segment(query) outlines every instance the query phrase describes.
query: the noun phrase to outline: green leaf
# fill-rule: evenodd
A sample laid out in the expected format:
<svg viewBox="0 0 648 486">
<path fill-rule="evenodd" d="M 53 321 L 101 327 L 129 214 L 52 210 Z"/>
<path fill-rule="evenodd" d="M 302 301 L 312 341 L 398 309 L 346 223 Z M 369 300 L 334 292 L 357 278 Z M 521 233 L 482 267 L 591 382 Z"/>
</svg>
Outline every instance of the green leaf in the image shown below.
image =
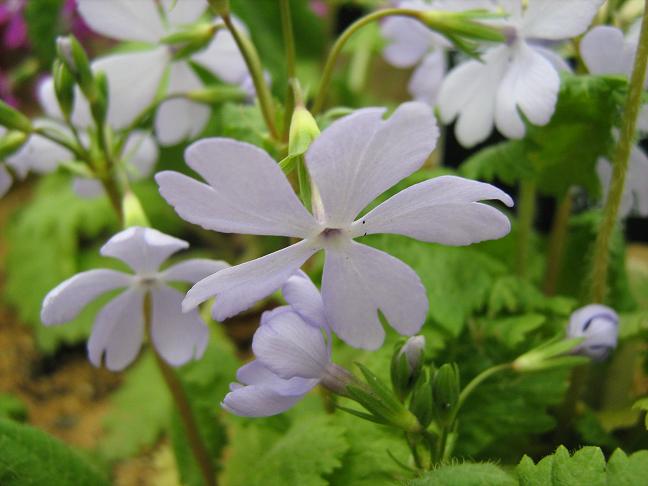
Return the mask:
<svg viewBox="0 0 648 486">
<path fill-rule="evenodd" d="M 37 2 L 26 2 L 24 12 L 24 16 L 27 26 L 29 40 L 34 52 L 39 58 L 43 65 L 49 66 L 53 60 L 56 54 L 56 45 L 54 40 L 60 31 L 59 14 L 63 6 L 64 0 L 40 0 Z"/>
<path fill-rule="evenodd" d="M 330 483 L 324 478 L 342 465 L 341 460 L 348 449 L 348 444 L 345 438 L 345 428 L 334 424 L 331 417 L 319 415 L 310 415 L 295 421 L 288 428 L 268 427 L 268 424 L 276 424 L 282 417 L 271 420 L 258 420 L 235 426 L 232 435 L 224 471 L 224 482 L 230 486 L 325 486 Z"/>
<path fill-rule="evenodd" d="M 486 332 L 494 337 L 502 343 L 509 349 L 513 349 L 525 341 L 528 334 L 542 326 L 546 322 L 546 317 L 540 314 L 526 314 L 524 315 L 511 317 L 492 320 L 486 323 Z"/>
<path fill-rule="evenodd" d="M 0 418 L 0 483 L 4 486 L 18 486 L 55 484 L 59 486 L 95 485 L 100 486 L 109 484 L 104 476 L 74 451 L 59 441 L 37 429 L 5 419 Z"/>
<path fill-rule="evenodd" d="M 28 414 L 28 410 L 26 404 L 18 396 L 7 393 L 0 393 L 0 418 L 6 418 L 18 421 L 26 421 Z"/>
<path fill-rule="evenodd" d="M 495 464 L 485 463 L 463 463 L 459 464 L 450 464 L 441 466 L 418 479 L 406 482 L 408 486 L 513 486 L 517 485 L 517 481 L 501 468 Z"/>
<path fill-rule="evenodd" d="M 644 420 L 645 420 L 645 425 L 647 430 L 648 428 L 648 397 L 639 400 L 635 402 L 632 408 L 640 410 L 646 412 Z"/>
<path fill-rule="evenodd" d="M 636 452 L 627 456 L 622 450 L 618 449 L 612 454 L 607 466 L 608 485 L 613 486 L 632 486 L 642 484 L 648 477 L 648 451 L 644 450 Z"/>
</svg>

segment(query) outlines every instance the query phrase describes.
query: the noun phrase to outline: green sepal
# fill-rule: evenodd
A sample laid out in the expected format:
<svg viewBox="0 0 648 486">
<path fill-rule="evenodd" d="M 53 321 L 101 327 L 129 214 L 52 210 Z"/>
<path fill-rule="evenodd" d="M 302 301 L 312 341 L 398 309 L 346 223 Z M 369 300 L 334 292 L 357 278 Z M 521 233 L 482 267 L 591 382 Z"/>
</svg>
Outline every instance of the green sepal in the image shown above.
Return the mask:
<svg viewBox="0 0 648 486">
<path fill-rule="evenodd" d="M 52 69 L 54 89 L 57 100 L 65 119 L 69 119 L 73 110 L 75 98 L 75 83 L 73 74 L 66 65 L 59 59 L 55 59 L 53 65 Z"/>
<path fill-rule="evenodd" d="M 59 37 L 56 41 L 58 58 L 64 63 L 76 80 L 85 96 L 90 100 L 95 97 L 95 92 L 94 77 L 92 73 L 87 55 L 85 51 L 79 42 L 72 34 L 65 37 Z"/>
<path fill-rule="evenodd" d="M 399 340 L 394 349 L 391 360 L 390 367 L 390 376 L 393 390 L 401 402 L 405 400 L 411 389 L 413 383 L 411 379 L 412 375 L 405 353 L 401 352 L 403 345 L 405 344 L 405 340 Z"/>
<path fill-rule="evenodd" d="M 183 96 L 192 101 L 210 104 L 218 104 L 230 101 L 233 102 L 243 102 L 247 97 L 247 93 L 237 86 L 227 85 L 222 84 L 188 92 Z"/>
<path fill-rule="evenodd" d="M 379 417 L 372 414 L 368 414 L 354 409 L 338 405 L 336 405 L 336 408 L 355 416 L 371 422 L 376 423 L 382 425 L 389 425 L 389 423 Z"/>
<path fill-rule="evenodd" d="M 446 363 L 439 368 L 435 373 L 432 380 L 433 400 L 437 418 L 440 423 L 445 426 L 449 426 L 459 401 L 460 389 L 460 379 L 458 366 L 454 363 Z"/>
<path fill-rule="evenodd" d="M 19 131 L 10 131 L 0 138 L 0 160 L 2 160 L 15 152 L 21 148 L 28 139 L 29 137 L 25 132 Z"/>
<path fill-rule="evenodd" d="M 548 341 L 516 358 L 511 365 L 512 369 L 518 372 L 530 372 L 558 367 L 569 366 L 574 366 L 589 362 L 588 358 L 581 356 L 566 355 L 582 342 L 584 338 L 563 339 L 560 337 L 556 337 Z"/>
<path fill-rule="evenodd" d="M 27 133 L 31 132 L 32 128 L 29 118 L 24 115 L 3 101 L 0 100 L 0 125 L 12 130 L 16 130 Z"/>
<path fill-rule="evenodd" d="M 428 427 L 434 418 L 435 413 L 432 383 L 426 370 L 423 370 L 413 389 L 410 401 L 409 409 L 417 418 L 419 422 L 424 429 Z"/>
</svg>

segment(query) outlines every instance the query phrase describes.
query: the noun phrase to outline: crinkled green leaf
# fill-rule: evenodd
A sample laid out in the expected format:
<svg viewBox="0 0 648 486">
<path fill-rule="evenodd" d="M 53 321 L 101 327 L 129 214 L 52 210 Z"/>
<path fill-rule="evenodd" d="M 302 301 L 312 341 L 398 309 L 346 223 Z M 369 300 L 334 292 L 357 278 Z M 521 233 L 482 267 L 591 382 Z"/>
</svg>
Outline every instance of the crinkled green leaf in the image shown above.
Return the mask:
<svg viewBox="0 0 648 486">
<path fill-rule="evenodd" d="M 486 463 L 459 463 L 453 464 L 442 465 L 418 479 L 404 483 L 409 486 L 517 486 L 517 481 L 510 475 L 500 467 L 494 464 Z"/>
<path fill-rule="evenodd" d="M 11 421 L 7 419 L 0 418 L 0 474 L 0 484 L 7 486 L 47 485 L 66 486 L 91 485 L 96 486 L 109 485 L 107 479 L 94 467 L 83 459 L 80 455 L 58 440 L 37 429 Z"/>
<path fill-rule="evenodd" d="M 546 322 L 546 317 L 540 314 L 526 314 L 518 316 L 489 320 L 485 324 L 485 331 L 490 335 L 494 337 L 508 348 L 513 349 L 523 342 L 529 333 L 541 327 Z"/>
</svg>

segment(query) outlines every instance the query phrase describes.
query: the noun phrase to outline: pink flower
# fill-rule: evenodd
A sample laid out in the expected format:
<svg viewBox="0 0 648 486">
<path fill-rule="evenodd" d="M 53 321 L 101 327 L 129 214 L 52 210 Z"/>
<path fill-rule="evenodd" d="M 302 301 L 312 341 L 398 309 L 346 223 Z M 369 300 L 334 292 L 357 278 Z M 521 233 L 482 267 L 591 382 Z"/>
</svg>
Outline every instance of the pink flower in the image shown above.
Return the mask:
<svg viewBox="0 0 648 486">
<path fill-rule="evenodd" d="M 23 15 L 23 11 L 26 4 L 26 0 L 9 0 L 0 6 L 0 26 L 4 26 L 3 44 L 10 49 L 16 49 L 24 46 L 28 43 L 27 32 L 27 27 Z"/>
</svg>

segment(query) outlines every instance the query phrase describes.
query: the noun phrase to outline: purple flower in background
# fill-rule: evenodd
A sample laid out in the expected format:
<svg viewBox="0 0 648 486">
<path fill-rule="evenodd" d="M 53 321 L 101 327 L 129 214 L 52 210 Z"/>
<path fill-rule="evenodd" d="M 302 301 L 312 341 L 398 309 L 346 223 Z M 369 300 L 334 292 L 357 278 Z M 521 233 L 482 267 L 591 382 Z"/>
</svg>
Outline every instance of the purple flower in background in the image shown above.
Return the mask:
<svg viewBox="0 0 648 486">
<path fill-rule="evenodd" d="M 599 361 L 603 360 L 616 348 L 619 328 L 619 318 L 616 312 L 611 308 L 598 304 L 591 304 L 578 309 L 572 313 L 566 334 L 570 338 L 585 337 L 584 341 L 574 349 L 574 352 L 588 356 L 594 360 Z"/>
<path fill-rule="evenodd" d="M 118 259 L 125 263 L 133 270 L 134 274 L 106 269 L 96 269 L 80 273 L 61 283 L 45 297 L 41 312 L 41 319 L 45 325 L 62 324 L 75 318 L 87 304 L 107 292 L 118 289 L 125 289 L 104 306 L 97 316 L 88 344 L 89 359 L 96 366 L 100 366 L 103 358 L 108 369 L 118 371 L 129 365 L 137 356 L 145 334 L 143 309 L 144 295 L 150 291 L 152 306 L 151 340 L 158 353 L 171 365 L 178 366 L 201 356 L 206 348 L 208 337 L 208 329 L 196 311 L 181 313 L 182 293 L 169 286 L 169 282 L 184 282 L 193 283 L 228 266 L 225 262 L 202 259 L 189 259 L 160 271 L 159 267 L 170 255 L 189 246 L 187 242 L 167 235 L 151 228 L 131 227 L 113 236 L 101 249 L 101 255 Z"/>
<path fill-rule="evenodd" d="M 0 4 L 0 27 L 4 27 L 3 42 L 4 46 L 10 49 L 16 49 L 26 46 L 28 42 L 27 31 L 27 26 L 23 15 L 23 11 L 26 5 L 26 0 L 7 0 L 2 4 Z"/>
<path fill-rule="evenodd" d="M 69 27 L 69 30 L 77 39 L 82 40 L 86 39 L 92 36 L 92 31 L 79 14 L 77 8 L 77 0 L 66 0 L 62 10 L 62 15 L 66 23 Z"/>
<path fill-rule="evenodd" d="M 311 145 L 305 156 L 314 191 L 314 214 L 310 214 L 300 202 L 279 166 L 266 152 L 250 144 L 219 138 L 199 141 L 186 149 L 187 164 L 206 180 L 206 184 L 176 172 L 161 172 L 156 177 L 161 193 L 181 217 L 204 228 L 223 232 L 296 237 L 302 241 L 269 255 L 222 271 L 201 281 L 190 290 L 183 304 L 187 311 L 213 296 L 217 297 L 212 313 L 219 321 L 239 313 L 273 292 L 308 259 L 320 250 L 325 250 L 326 258 L 322 281 L 322 295 L 327 323 L 340 337 L 352 346 L 375 349 L 383 343 L 385 332 L 378 317 L 379 309 L 392 326 L 404 335 L 414 335 L 424 323 L 428 308 L 426 292 L 415 272 L 400 260 L 369 246 L 355 242 L 355 238 L 376 233 L 397 233 L 421 240 L 451 245 L 465 245 L 506 235 L 510 230 L 510 223 L 506 216 L 493 207 L 477 202 L 486 199 L 497 199 L 508 205 L 514 204 L 510 197 L 492 185 L 452 176 L 437 177 L 407 188 L 358 219 L 358 214 L 379 195 L 420 168 L 435 147 L 438 131 L 432 109 L 424 103 L 410 102 L 402 105 L 386 120 L 384 108 L 362 109 L 333 123 Z"/>
<path fill-rule="evenodd" d="M 11 106 L 18 107 L 19 103 L 17 98 L 13 95 L 11 83 L 9 79 L 4 73 L 0 72 L 0 98 Z"/>
</svg>

